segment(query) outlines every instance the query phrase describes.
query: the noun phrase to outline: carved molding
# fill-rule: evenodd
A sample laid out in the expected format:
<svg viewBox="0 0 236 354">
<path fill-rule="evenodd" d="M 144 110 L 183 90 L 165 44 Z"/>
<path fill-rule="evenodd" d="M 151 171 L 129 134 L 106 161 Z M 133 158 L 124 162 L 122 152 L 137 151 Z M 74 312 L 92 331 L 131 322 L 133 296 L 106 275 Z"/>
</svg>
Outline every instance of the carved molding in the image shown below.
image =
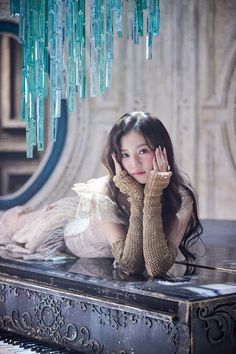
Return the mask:
<svg viewBox="0 0 236 354">
<path fill-rule="evenodd" d="M 235 334 L 236 326 L 236 303 L 229 303 L 227 304 L 217 304 L 211 305 L 211 304 L 200 307 L 195 310 L 195 316 L 203 322 L 203 327 L 205 332 L 210 343 L 216 344 L 225 340 L 231 335 Z"/>
<path fill-rule="evenodd" d="M 207 39 L 206 44 L 207 42 L 207 64 L 208 70 L 207 91 L 207 95 L 208 99 L 215 95 L 216 91 L 216 81 L 215 64 L 216 66 L 215 59 L 216 61 L 215 54 L 215 35 L 214 37 L 215 31 L 215 0 L 209 0 L 205 3 L 207 3 L 207 13 L 206 19 L 207 25 L 207 29 L 206 33 Z"/>
<path fill-rule="evenodd" d="M 9 20 L 16 22 L 16 20 L 12 19 L 10 16 L 10 4 L 9 0 L 1 0 L 0 3 L 0 20 L 8 19 Z"/>
<path fill-rule="evenodd" d="M 97 326 L 106 326 L 112 331 L 117 331 L 123 328 L 127 328 L 131 325 L 140 325 L 142 329 L 144 324 L 148 330 L 153 329 L 155 332 L 157 328 L 162 330 L 173 344 L 176 349 L 176 353 L 181 353 L 177 350 L 189 342 L 189 333 L 186 327 L 170 320 L 147 316 L 141 314 L 128 312 L 124 310 L 118 309 L 84 301 L 79 301 L 68 297 L 42 293 L 34 290 L 2 284 L 0 287 L 0 300 L 4 303 L 13 297 L 20 297 L 21 301 L 24 305 L 16 308 L 6 308 L 9 312 L 5 314 L 3 308 L 0 312 L 0 328 L 6 329 L 30 336 L 37 339 L 49 340 L 55 343 L 70 346 L 74 345 L 77 349 L 83 349 L 83 352 L 87 352 L 101 353 L 103 349 L 103 345 L 96 338 L 92 338 L 89 328 L 85 325 L 79 325 L 81 316 L 87 312 L 87 318 L 91 319 L 92 314 L 96 316 L 93 321 L 97 321 Z M 71 308 L 78 318 L 79 323 L 72 322 L 68 313 Z M 115 354 L 127 353 L 123 349 Z"/>
<path fill-rule="evenodd" d="M 222 129 L 223 140 L 225 144 L 226 155 L 228 159 L 229 163 L 229 165 L 232 169 L 232 171 L 236 176 L 236 41 L 234 50 L 235 54 L 234 63 L 234 71 L 230 73 L 232 74 L 230 82 L 229 80 L 228 99 L 228 120 L 223 124 Z"/>
<path fill-rule="evenodd" d="M 88 350 L 88 353 L 93 353 L 97 354 L 102 353 L 103 349 L 103 345 L 102 345 L 95 339 L 90 337 L 90 332 L 88 328 L 84 326 L 78 329 L 75 324 L 71 323 L 69 323 L 66 328 L 66 335 L 61 338 L 64 342 L 76 344 L 76 348 L 83 350 L 83 353 L 86 353 Z"/>
<path fill-rule="evenodd" d="M 7 291 L 6 286 L 5 284 L 0 284 L 0 303 L 3 302 L 5 302 L 6 298 Z"/>
<path fill-rule="evenodd" d="M 21 314 L 18 310 L 14 310 L 10 315 L 1 316 L 0 319 L 0 328 L 2 328 L 21 333 L 30 335 L 34 337 L 36 337 L 37 330 L 33 328 L 33 322 L 31 314 L 29 312 L 25 312 Z"/>
<path fill-rule="evenodd" d="M 55 337 L 62 327 L 64 323 L 64 318 L 61 311 L 61 302 L 60 300 L 56 300 L 53 296 L 50 295 L 43 298 L 38 305 L 36 305 L 35 309 L 34 309 L 38 324 L 39 331 L 38 333 L 40 337 L 45 335 L 45 336 L 53 339 Z"/>
<path fill-rule="evenodd" d="M 208 183 L 209 181 L 207 192 L 207 201 L 206 199 L 207 211 L 208 215 L 214 214 L 215 210 L 215 189 L 216 179 L 215 170 L 214 166 L 215 166 L 216 139 L 214 132 L 214 130 L 208 130 L 208 142 L 206 154 L 206 170 L 209 170 L 213 172 L 208 176 Z"/>
</svg>

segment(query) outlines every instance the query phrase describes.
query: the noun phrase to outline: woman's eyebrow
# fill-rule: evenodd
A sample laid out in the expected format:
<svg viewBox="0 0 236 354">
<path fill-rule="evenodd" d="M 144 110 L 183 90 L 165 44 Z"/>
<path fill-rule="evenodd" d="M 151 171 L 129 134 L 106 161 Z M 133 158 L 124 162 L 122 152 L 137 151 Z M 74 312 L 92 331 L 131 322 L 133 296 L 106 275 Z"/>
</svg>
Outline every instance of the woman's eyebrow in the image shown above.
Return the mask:
<svg viewBox="0 0 236 354">
<path fill-rule="evenodd" d="M 147 146 L 148 146 L 147 143 L 143 143 L 145 144 L 141 144 L 136 147 Z"/>
<path fill-rule="evenodd" d="M 138 148 L 142 146 L 148 146 L 147 143 L 143 143 L 145 144 L 141 144 L 137 146 L 135 147 Z M 121 151 L 126 151 L 129 149 L 121 149 Z"/>
</svg>

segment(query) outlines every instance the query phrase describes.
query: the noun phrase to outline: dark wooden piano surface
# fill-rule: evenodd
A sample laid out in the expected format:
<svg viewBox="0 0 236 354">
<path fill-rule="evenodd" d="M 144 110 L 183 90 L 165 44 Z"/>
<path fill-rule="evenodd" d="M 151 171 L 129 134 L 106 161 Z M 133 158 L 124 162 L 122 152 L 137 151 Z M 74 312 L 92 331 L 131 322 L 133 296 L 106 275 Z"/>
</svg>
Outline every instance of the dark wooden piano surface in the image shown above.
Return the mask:
<svg viewBox="0 0 236 354">
<path fill-rule="evenodd" d="M 117 269 L 113 270 L 112 259 L 75 259 L 60 263 L 46 262 L 27 262 L 0 259 L 0 328 L 39 340 L 51 343 L 83 353 L 135 354 L 210 353 L 236 354 L 236 221 L 203 220 L 204 232 L 202 237 L 204 244 L 198 243 L 196 251 L 199 255 L 194 266 L 187 265 L 179 258 L 166 277 L 152 279 L 144 275 L 136 276 L 128 276 Z"/>
</svg>

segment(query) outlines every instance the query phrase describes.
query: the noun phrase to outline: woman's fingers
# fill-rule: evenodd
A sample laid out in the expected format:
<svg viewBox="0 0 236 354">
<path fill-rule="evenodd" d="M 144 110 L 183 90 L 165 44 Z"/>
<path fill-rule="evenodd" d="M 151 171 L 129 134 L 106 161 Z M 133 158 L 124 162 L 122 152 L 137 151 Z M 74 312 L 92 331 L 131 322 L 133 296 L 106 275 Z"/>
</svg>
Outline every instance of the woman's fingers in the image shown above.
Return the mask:
<svg viewBox="0 0 236 354">
<path fill-rule="evenodd" d="M 111 155 L 114 162 L 115 168 L 116 175 L 117 174 L 119 174 L 122 170 L 121 166 L 117 160 L 116 157 L 115 153 L 112 153 Z"/>
<path fill-rule="evenodd" d="M 153 170 L 158 171 L 158 167 L 156 157 L 154 153 L 153 160 Z"/>
<path fill-rule="evenodd" d="M 161 172 L 167 172 L 169 170 L 169 166 L 167 156 L 166 150 L 164 147 L 163 150 L 160 146 L 156 148 L 155 152 L 155 156 L 156 164 L 157 168 L 156 169 Z M 153 165 L 154 167 L 154 164 Z M 155 168 L 154 169 L 155 171 Z"/>
<path fill-rule="evenodd" d="M 168 162 L 167 153 L 165 148 L 164 146 L 163 152 L 166 164 L 168 172 L 170 169 L 170 167 Z"/>
<path fill-rule="evenodd" d="M 153 159 L 153 169 L 159 171 L 161 171 L 161 160 L 159 152 L 159 149 L 157 148 L 156 147 Z"/>
<path fill-rule="evenodd" d="M 160 171 L 165 172 L 166 172 L 167 168 L 166 162 L 165 160 L 163 151 L 161 147 L 159 145 L 159 152 L 161 164 L 161 168 L 162 170 Z"/>
<path fill-rule="evenodd" d="M 157 170 L 160 171 L 161 171 L 160 166 L 160 161 L 159 150 L 160 149 L 156 148 L 155 153 L 155 157 L 157 166 Z"/>
<path fill-rule="evenodd" d="M 170 171 L 170 166 L 168 160 L 167 153 L 165 148 L 164 146 L 163 152 L 166 164 L 167 168 L 167 171 Z"/>
<path fill-rule="evenodd" d="M 157 149 L 156 147 L 155 155 L 157 163 L 158 169 L 158 171 L 163 172 L 165 171 L 165 162 L 163 156 L 162 150 L 160 146 Z"/>
</svg>

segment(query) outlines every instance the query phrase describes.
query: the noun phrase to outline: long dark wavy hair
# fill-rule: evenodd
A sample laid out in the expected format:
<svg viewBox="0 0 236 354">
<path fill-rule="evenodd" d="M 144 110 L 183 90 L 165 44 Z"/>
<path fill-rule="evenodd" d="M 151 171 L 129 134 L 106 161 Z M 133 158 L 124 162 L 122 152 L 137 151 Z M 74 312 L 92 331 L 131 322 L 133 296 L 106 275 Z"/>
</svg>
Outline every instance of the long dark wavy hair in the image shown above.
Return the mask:
<svg viewBox="0 0 236 354">
<path fill-rule="evenodd" d="M 110 184 L 114 199 L 125 218 L 128 219 L 129 216 L 124 208 L 119 201 L 119 191 L 113 183 L 112 178 L 115 174 L 115 166 L 111 154 L 115 153 L 119 163 L 121 160 L 121 155 L 120 146 L 121 138 L 130 131 L 138 132 L 142 134 L 150 147 L 154 149 L 160 145 L 162 149 L 165 147 L 170 168 L 172 175 L 168 187 L 163 191 L 162 198 L 162 218 L 164 230 L 165 230 L 180 208 L 182 200 L 180 190 L 185 190 L 191 198 L 193 202 L 193 210 L 185 234 L 179 247 L 180 251 L 188 261 L 194 260 L 196 258 L 194 254 L 190 252 L 189 248 L 198 241 L 203 229 L 198 216 L 196 196 L 193 188 L 188 180 L 183 173 L 181 173 L 175 162 L 172 143 L 169 135 L 164 125 L 158 118 L 154 118 L 150 113 L 139 112 L 125 113 L 113 127 L 109 135 L 108 140 L 103 153 L 102 162 L 111 174 Z"/>
</svg>

